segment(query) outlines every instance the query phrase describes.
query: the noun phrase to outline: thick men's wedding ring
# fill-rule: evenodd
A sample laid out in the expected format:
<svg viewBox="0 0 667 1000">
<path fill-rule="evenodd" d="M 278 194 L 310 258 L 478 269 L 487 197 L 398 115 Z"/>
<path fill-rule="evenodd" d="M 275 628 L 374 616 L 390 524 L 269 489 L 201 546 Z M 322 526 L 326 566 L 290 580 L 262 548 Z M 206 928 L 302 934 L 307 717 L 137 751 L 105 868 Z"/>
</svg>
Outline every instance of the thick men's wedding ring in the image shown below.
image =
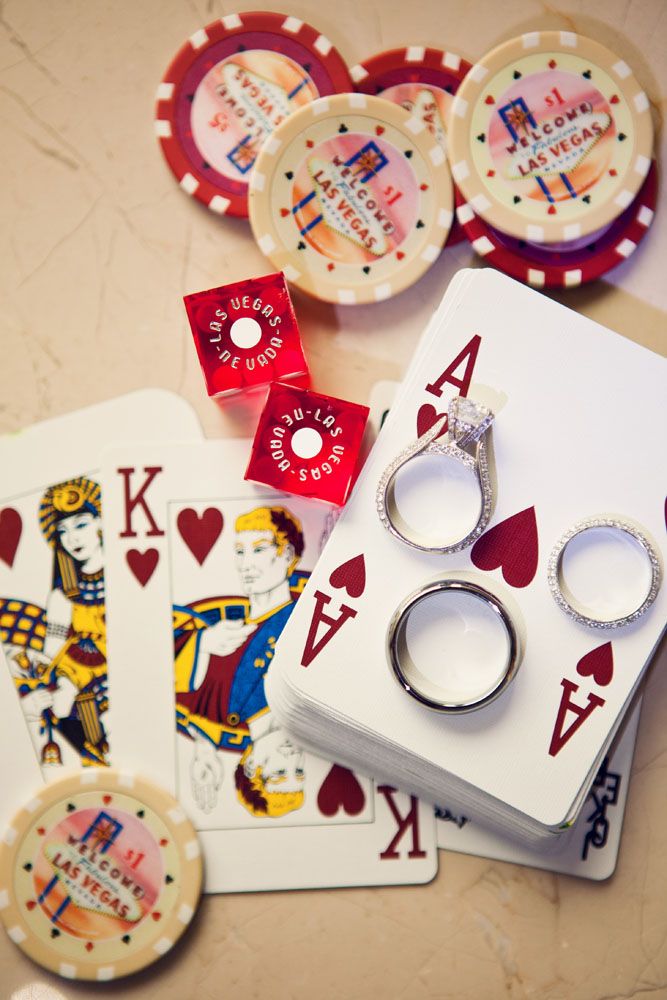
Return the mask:
<svg viewBox="0 0 667 1000">
<path fill-rule="evenodd" d="M 577 623 L 597 629 L 615 629 L 633 622 L 643 615 L 655 600 L 662 582 L 662 568 L 656 551 L 645 535 L 633 524 L 621 518 L 613 516 L 590 517 L 577 523 L 559 539 L 550 556 L 547 569 L 549 586 L 553 597 L 560 608 Z M 648 591 L 639 606 L 628 614 L 608 620 L 597 618 L 588 613 L 571 599 L 563 579 L 563 561 L 566 549 L 573 539 L 582 533 L 597 528 L 614 529 L 631 536 L 644 552 L 650 564 L 651 577 Z"/>
<path fill-rule="evenodd" d="M 486 434 L 494 419 L 493 411 L 459 395 L 450 402 L 447 413 L 417 440 L 397 456 L 384 471 L 379 481 L 376 493 L 376 505 L 379 517 L 386 529 L 398 539 L 421 551 L 446 554 L 458 552 L 472 545 L 484 531 L 492 515 L 494 496 L 486 445 Z M 397 513 L 395 498 L 395 487 L 397 474 L 413 459 L 427 455 L 446 456 L 461 463 L 476 477 L 481 495 L 481 507 L 479 516 L 473 528 L 463 537 L 444 544 L 438 544 L 417 534 Z M 437 440 L 447 419 L 448 433 L 445 440 Z M 473 447 L 472 453 L 466 450 Z"/>
<path fill-rule="evenodd" d="M 425 707 L 442 713 L 463 714 L 483 708 L 498 698 L 505 690 L 516 675 L 522 658 L 522 653 L 519 634 L 507 609 L 497 596 L 484 587 L 471 581 L 454 578 L 446 578 L 426 584 L 405 598 L 396 610 L 390 622 L 387 635 L 387 657 L 395 678 L 407 693 Z M 424 684 L 418 669 L 410 657 L 407 641 L 408 618 L 419 604 L 433 595 L 447 592 L 454 594 L 465 593 L 483 602 L 500 622 L 507 636 L 507 657 L 503 672 L 491 688 L 481 691 L 465 700 L 452 700 L 444 686 L 436 691 L 432 683 Z"/>
</svg>

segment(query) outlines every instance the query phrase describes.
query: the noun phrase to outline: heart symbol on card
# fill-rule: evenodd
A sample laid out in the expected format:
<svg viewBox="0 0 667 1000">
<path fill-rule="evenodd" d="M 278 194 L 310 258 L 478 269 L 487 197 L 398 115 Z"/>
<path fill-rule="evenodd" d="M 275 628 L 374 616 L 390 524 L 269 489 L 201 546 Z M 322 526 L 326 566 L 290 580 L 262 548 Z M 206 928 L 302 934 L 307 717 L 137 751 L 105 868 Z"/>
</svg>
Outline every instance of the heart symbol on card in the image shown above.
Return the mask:
<svg viewBox="0 0 667 1000">
<path fill-rule="evenodd" d="M 419 409 L 417 415 L 417 437 L 419 438 L 429 430 L 438 420 L 446 415 L 437 411 L 435 407 L 429 403 L 424 403 Z M 441 431 L 437 436 L 436 440 L 446 434 L 448 429 L 448 421 L 446 420 Z"/>
<path fill-rule="evenodd" d="M 202 566 L 221 534 L 224 526 L 224 519 L 220 509 L 211 506 L 199 514 L 193 508 L 186 508 L 180 511 L 177 518 L 177 528 L 184 542 L 198 563 Z"/>
<path fill-rule="evenodd" d="M 354 773 L 348 769 L 334 763 L 318 792 L 317 802 L 320 812 L 327 817 L 334 817 L 341 808 L 348 816 L 356 816 L 361 813 L 365 805 L 365 795 L 362 787 Z"/>
<path fill-rule="evenodd" d="M 12 567 L 22 533 L 22 520 L 18 511 L 11 507 L 7 507 L 0 511 L 0 558 L 8 567 Z"/>
<path fill-rule="evenodd" d="M 608 641 L 585 654 L 577 663 L 576 670 L 583 677 L 592 677 L 593 681 L 600 686 L 607 686 L 613 678 L 613 655 L 612 642 Z"/>
<path fill-rule="evenodd" d="M 366 584 L 365 563 L 363 553 L 356 556 L 345 562 L 334 569 L 329 578 L 330 584 L 336 589 L 344 589 L 351 598 L 358 598 L 363 594 Z"/>
<path fill-rule="evenodd" d="M 126 559 L 128 566 L 139 583 L 142 587 L 146 586 L 153 574 L 159 561 L 159 551 L 153 547 L 143 552 L 136 549 L 127 550 Z"/>
<path fill-rule="evenodd" d="M 471 561 L 480 570 L 490 571 L 500 568 L 504 579 L 511 587 L 520 588 L 528 586 L 535 577 L 539 556 L 538 535 L 535 508 L 531 506 L 507 518 L 484 533 L 474 545 L 471 551 Z"/>
</svg>

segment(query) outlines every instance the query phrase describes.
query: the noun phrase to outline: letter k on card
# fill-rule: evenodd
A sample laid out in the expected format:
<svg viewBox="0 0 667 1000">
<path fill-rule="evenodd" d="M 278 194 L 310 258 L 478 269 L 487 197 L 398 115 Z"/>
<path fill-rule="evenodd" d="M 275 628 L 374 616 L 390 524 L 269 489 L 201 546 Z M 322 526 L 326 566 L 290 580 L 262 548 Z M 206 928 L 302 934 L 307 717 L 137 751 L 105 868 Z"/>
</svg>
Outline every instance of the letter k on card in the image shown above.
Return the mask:
<svg viewBox="0 0 667 1000">
<path fill-rule="evenodd" d="M 161 537 L 166 533 L 158 526 L 147 498 L 147 494 L 156 477 L 163 471 L 161 466 L 147 466 L 140 470 L 130 467 L 117 468 L 117 474 L 122 478 L 124 505 L 124 529 L 119 532 L 119 539 L 138 538 L 135 519 L 139 520 L 139 511 L 142 516 L 141 520 L 145 527 L 142 534 L 148 537 Z M 125 556 L 128 567 L 141 587 L 145 587 L 151 578 L 159 562 L 159 551 L 153 547 L 142 549 L 132 547 L 126 551 Z"/>
<path fill-rule="evenodd" d="M 315 606 L 302 656 L 301 663 L 302 667 L 308 667 L 347 621 L 357 616 L 357 610 L 348 603 L 342 603 L 336 607 L 332 604 L 333 596 L 318 589 L 314 594 Z M 363 595 L 366 586 L 365 557 L 360 553 L 336 567 L 329 576 L 329 583 L 334 590 L 343 590 L 353 602 Z"/>
</svg>

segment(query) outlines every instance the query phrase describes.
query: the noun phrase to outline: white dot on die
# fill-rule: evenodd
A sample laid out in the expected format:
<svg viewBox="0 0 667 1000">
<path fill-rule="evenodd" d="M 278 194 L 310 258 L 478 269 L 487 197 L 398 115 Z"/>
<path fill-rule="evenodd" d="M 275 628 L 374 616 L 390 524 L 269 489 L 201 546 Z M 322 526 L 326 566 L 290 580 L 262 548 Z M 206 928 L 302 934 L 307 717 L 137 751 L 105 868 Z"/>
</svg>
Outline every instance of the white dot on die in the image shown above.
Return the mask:
<svg viewBox="0 0 667 1000">
<path fill-rule="evenodd" d="M 304 427 L 297 430 L 292 437 L 291 444 L 292 449 L 297 456 L 304 459 L 309 459 L 314 457 L 321 451 L 323 444 L 323 440 L 321 435 L 316 429 Z"/>
<path fill-rule="evenodd" d="M 251 317 L 241 317 L 233 322 L 230 329 L 230 337 L 235 346 L 242 349 L 248 349 L 257 345 L 261 339 L 262 333 L 261 325 L 257 321 Z"/>
</svg>

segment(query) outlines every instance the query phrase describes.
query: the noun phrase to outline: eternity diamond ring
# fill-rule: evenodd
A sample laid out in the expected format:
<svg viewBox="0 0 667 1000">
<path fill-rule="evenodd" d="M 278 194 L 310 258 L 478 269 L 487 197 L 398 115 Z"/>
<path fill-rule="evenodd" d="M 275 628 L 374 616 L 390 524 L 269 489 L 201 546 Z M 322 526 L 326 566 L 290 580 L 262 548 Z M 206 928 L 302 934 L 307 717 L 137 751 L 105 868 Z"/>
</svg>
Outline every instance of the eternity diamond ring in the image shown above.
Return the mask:
<svg viewBox="0 0 667 1000">
<path fill-rule="evenodd" d="M 376 506 L 380 520 L 388 531 L 403 542 L 422 551 L 437 553 L 455 553 L 472 545 L 485 529 L 491 517 L 495 498 L 489 467 L 486 440 L 494 415 L 490 409 L 458 395 L 449 404 L 448 413 L 435 422 L 421 437 L 398 455 L 385 469 L 378 483 L 376 494 Z M 463 464 L 475 477 L 481 493 L 480 513 L 475 525 L 464 537 L 441 543 L 423 536 L 410 526 L 399 514 L 396 502 L 395 487 L 398 474 L 414 458 L 427 455 L 444 456 Z M 438 438 L 447 423 L 447 437 L 441 442 Z"/>
<path fill-rule="evenodd" d="M 662 582 L 662 568 L 656 551 L 643 532 L 630 522 L 617 516 L 599 516 L 588 518 L 576 524 L 559 539 L 552 551 L 547 567 L 548 583 L 553 597 L 560 608 L 577 623 L 597 629 L 615 629 L 633 622 L 643 615 L 655 600 Z M 650 582 L 645 596 L 639 605 L 628 614 L 610 619 L 596 618 L 585 609 L 579 606 L 564 582 L 562 568 L 565 551 L 574 538 L 584 532 L 599 528 L 606 528 L 627 534 L 636 542 L 643 552 L 650 566 Z"/>
</svg>

